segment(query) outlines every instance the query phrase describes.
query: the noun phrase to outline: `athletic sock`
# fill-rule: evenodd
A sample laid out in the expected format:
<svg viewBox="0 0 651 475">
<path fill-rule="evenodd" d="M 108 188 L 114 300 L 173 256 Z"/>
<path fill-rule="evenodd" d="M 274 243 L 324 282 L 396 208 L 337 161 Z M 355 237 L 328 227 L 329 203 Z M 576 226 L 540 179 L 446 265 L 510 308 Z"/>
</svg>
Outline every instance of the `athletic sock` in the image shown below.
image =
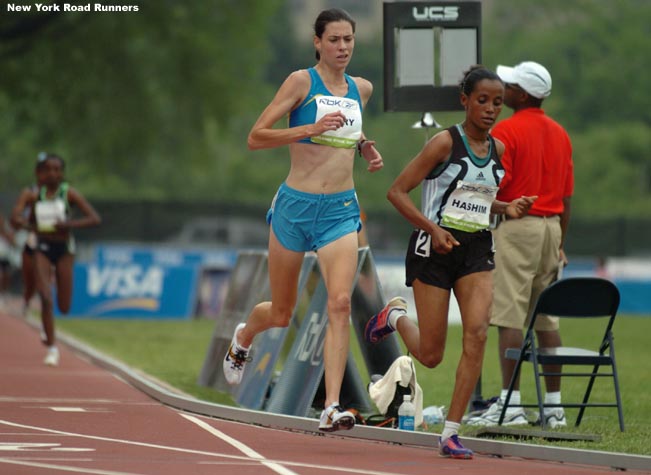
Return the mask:
<svg viewBox="0 0 651 475">
<path fill-rule="evenodd" d="M 547 404 L 560 404 L 561 402 L 561 392 L 559 391 L 557 392 L 549 392 L 545 394 L 544 403 Z"/>
<path fill-rule="evenodd" d="M 511 397 L 509 403 L 509 408 L 507 411 L 517 409 L 510 407 L 514 405 L 519 405 L 521 402 L 521 394 L 519 390 L 515 390 L 511 393 Z M 502 389 L 500 395 L 500 400 L 504 403 L 506 399 L 508 393 L 508 389 Z"/>
<path fill-rule="evenodd" d="M 238 339 L 237 332 L 236 330 L 235 338 L 234 347 L 235 350 L 239 350 L 248 352 L 250 348 L 250 346 L 248 347 L 246 347 L 238 343 Z"/>
<path fill-rule="evenodd" d="M 460 427 L 460 423 L 453 422 L 448 420 L 446 420 L 444 424 L 444 428 L 440 439 L 444 442 L 453 435 L 457 434 Z"/>
<path fill-rule="evenodd" d="M 516 390 L 512 391 L 511 396 L 509 403 L 512 404 L 520 404 L 521 400 L 521 394 L 519 390 Z M 505 402 L 508 393 L 508 389 L 502 389 L 501 393 L 500 394 L 500 398 L 502 402 Z"/>
<path fill-rule="evenodd" d="M 397 325 L 399 318 L 406 316 L 406 313 L 401 311 L 402 312 L 392 311 L 389 315 L 389 325 L 392 329 L 397 330 Z"/>
</svg>

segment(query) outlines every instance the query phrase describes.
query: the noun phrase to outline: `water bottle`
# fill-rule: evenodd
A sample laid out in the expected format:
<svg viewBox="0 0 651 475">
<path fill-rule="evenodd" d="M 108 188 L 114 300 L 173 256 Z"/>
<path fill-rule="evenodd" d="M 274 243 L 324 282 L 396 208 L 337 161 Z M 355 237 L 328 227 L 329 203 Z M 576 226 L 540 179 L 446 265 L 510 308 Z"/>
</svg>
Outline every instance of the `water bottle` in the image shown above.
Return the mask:
<svg viewBox="0 0 651 475">
<path fill-rule="evenodd" d="M 403 395 L 403 402 L 400 406 L 398 410 L 398 420 L 399 418 L 398 428 L 403 430 L 414 431 L 415 429 L 415 407 L 411 400 L 411 395 Z"/>
<path fill-rule="evenodd" d="M 444 422 L 445 417 L 443 412 L 444 406 L 429 406 L 423 409 L 423 421 L 428 424 L 438 424 Z"/>
</svg>

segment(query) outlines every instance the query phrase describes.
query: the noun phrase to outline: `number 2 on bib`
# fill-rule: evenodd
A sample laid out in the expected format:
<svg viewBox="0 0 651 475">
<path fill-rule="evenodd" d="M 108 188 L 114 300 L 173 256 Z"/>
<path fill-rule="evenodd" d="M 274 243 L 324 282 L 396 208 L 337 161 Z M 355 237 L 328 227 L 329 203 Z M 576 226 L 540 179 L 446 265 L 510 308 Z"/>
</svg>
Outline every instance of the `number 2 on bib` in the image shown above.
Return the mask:
<svg viewBox="0 0 651 475">
<path fill-rule="evenodd" d="M 431 238 L 430 234 L 420 229 L 416 239 L 414 250 L 414 254 L 424 257 L 430 257 L 431 247 Z"/>
</svg>

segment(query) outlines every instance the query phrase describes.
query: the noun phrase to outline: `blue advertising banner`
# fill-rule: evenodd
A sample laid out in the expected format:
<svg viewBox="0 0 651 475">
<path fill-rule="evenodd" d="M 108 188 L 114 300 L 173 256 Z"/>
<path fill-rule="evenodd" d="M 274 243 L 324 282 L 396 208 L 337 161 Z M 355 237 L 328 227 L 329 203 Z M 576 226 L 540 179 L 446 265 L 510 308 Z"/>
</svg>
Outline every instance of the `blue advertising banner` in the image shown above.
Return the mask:
<svg viewBox="0 0 651 475">
<path fill-rule="evenodd" d="M 619 314 L 632 314 L 647 315 L 651 314 L 651 280 L 615 280 L 614 283 L 619 288 L 621 298 L 619 310 Z"/>
<path fill-rule="evenodd" d="M 189 318 L 193 315 L 196 297 L 199 268 L 195 265 L 186 265 L 170 267 L 153 264 L 134 263 L 128 264 L 94 263 L 76 263 L 74 270 L 74 288 L 72 304 L 69 316 L 100 317 L 176 318 Z"/>
</svg>

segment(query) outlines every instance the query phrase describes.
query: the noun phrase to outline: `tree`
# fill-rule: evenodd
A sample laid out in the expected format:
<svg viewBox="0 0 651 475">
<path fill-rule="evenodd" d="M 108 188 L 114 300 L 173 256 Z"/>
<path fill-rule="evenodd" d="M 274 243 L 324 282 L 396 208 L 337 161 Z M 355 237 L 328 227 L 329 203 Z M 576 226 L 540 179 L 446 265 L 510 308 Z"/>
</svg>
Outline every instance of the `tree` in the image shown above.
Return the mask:
<svg viewBox="0 0 651 475">
<path fill-rule="evenodd" d="M 205 199 L 267 203 L 288 170 L 286 148 L 251 152 L 246 149 L 246 137 L 254 121 L 289 72 L 313 64 L 312 43 L 296 39 L 291 28 L 292 2 L 285 0 L 210 0 L 191 2 L 139 2 L 139 13 L 4 13 L 0 18 L 0 55 L 4 65 L 0 80 L 0 139 L 0 190 L 17 190 L 32 180 L 32 164 L 39 150 L 54 150 L 68 159 L 68 177 L 91 198 Z M 544 102 L 545 110 L 567 128 L 573 140 L 577 189 L 573 206 L 582 215 L 637 212 L 649 217 L 651 208 L 641 204 L 649 201 L 649 162 L 644 149 L 651 124 L 651 98 L 646 92 L 646 71 L 651 70 L 651 58 L 645 47 L 651 23 L 651 2 L 644 0 L 578 0 L 571 2 L 563 0 L 487 0 L 483 2 L 483 63 L 490 68 L 531 58 L 548 66 L 554 79 L 553 95 Z M 384 171 L 368 176 L 361 162 L 355 167 L 359 195 L 366 209 L 391 210 L 384 196 L 395 176 L 423 145 L 423 130 L 410 130 L 419 113 L 383 113 L 382 40 L 357 41 L 350 73 L 371 79 L 376 88 L 364 115 L 364 132 L 377 141 L 386 161 Z M 461 113 L 436 113 L 437 120 L 446 127 L 463 119 Z M 604 188 L 595 201 L 593 182 Z"/>
<path fill-rule="evenodd" d="M 213 177 L 220 177 L 220 170 L 229 168 L 232 160 L 243 155 L 226 146 L 227 154 L 221 153 L 220 144 L 234 133 L 239 140 L 246 133 L 239 128 L 239 118 L 246 115 L 255 101 L 251 92 L 259 89 L 264 67 L 260 59 L 267 56 L 267 18 L 279 5 L 278 1 L 253 0 L 246 2 L 223 0 L 182 3 L 167 0 L 141 6 L 138 13 L 79 13 L 3 15 L 0 25 L 0 36 L 7 39 L 0 51 L 5 60 L 0 82 L 0 102 L 3 106 L 5 120 L 0 129 L 4 139 L 0 149 L 2 164 L 0 186 L 17 188 L 31 179 L 31 163 L 40 149 L 54 150 L 70 160 L 69 175 L 91 196 L 139 195 L 153 197 L 169 194 L 179 197 L 191 197 L 197 190 L 189 179 L 197 170 L 208 169 Z M 214 184 L 200 182 L 204 193 L 215 190 Z M 217 194 L 233 192 L 220 186 Z M 222 186 L 232 183 L 224 178 Z"/>
</svg>

